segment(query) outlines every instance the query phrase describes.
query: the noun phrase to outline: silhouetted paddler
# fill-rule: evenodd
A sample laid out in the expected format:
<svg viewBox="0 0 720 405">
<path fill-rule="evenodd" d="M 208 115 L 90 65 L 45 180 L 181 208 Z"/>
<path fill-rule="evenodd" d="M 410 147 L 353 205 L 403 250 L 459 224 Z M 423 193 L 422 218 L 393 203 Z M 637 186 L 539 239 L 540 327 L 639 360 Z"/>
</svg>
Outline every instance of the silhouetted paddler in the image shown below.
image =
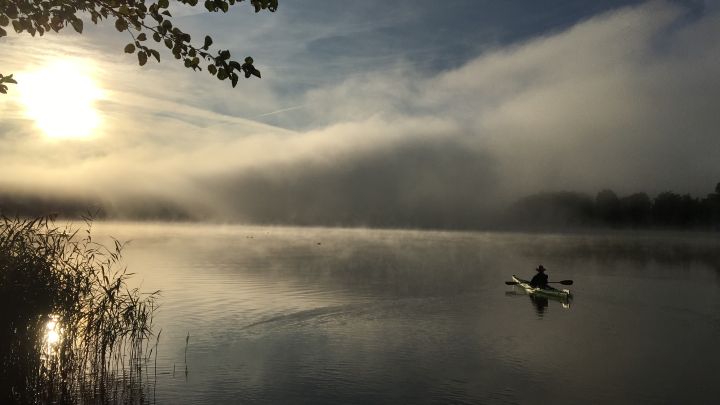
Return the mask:
<svg viewBox="0 0 720 405">
<path fill-rule="evenodd" d="M 537 273 L 530 281 L 530 286 L 538 288 L 548 288 L 548 277 L 545 273 L 545 269 L 543 265 L 539 265 L 536 269 Z"/>
</svg>

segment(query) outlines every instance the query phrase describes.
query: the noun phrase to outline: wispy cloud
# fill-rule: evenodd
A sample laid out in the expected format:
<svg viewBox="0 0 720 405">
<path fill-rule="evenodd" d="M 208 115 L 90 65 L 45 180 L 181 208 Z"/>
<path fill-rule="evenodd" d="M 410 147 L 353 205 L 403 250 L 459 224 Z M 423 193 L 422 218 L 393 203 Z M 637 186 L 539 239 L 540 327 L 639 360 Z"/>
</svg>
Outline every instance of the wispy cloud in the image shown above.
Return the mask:
<svg viewBox="0 0 720 405">
<path fill-rule="evenodd" d="M 291 111 L 297 110 L 303 108 L 302 104 L 297 106 L 295 106 L 281 109 L 266 113 L 264 113 L 257 116 L 259 117 L 264 117 L 281 113 Z"/>
</svg>

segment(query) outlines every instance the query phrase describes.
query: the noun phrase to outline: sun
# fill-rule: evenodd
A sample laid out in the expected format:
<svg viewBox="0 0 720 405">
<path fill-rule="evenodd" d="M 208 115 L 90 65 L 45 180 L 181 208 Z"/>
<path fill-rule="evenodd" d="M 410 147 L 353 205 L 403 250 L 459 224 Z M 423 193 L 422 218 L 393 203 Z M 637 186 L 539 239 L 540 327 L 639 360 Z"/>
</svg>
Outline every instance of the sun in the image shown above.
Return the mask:
<svg viewBox="0 0 720 405">
<path fill-rule="evenodd" d="M 51 138 L 83 138 L 92 135 L 101 123 L 100 115 L 95 106 L 96 100 L 101 99 L 103 94 L 92 78 L 91 72 L 87 64 L 71 60 L 62 60 L 51 63 L 36 70 L 25 72 L 18 76 L 18 89 L 20 100 L 25 107 L 27 116 L 33 120 L 38 128 L 47 136 Z"/>
</svg>

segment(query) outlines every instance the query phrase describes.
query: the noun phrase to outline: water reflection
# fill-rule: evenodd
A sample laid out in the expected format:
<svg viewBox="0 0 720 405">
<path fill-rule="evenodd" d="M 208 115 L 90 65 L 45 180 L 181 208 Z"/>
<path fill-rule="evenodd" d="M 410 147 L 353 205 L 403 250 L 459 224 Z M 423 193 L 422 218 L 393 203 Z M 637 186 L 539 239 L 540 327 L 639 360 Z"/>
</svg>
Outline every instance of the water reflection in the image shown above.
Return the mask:
<svg viewBox="0 0 720 405">
<path fill-rule="evenodd" d="M 547 311 L 551 301 L 554 301 L 558 303 L 565 309 L 570 309 L 572 301 L 572 295 L 567 298 L 554 297 L 528 293 L 523 287 L 514 286 L 512 291 L 506 291 L 505 295 L 511 297 L 523 297 L 527 296 L 532 305 L 533 306 L 538 317 L 542 318 Z"/>
<path fill-rule="evenodd" d="M 58 315 L 50 315 L 45 327 L 42 338 L 43 346 L 43 355 L 48 357 L 56 355 L 56 349 L 59 345 L 61 343 L 63 330 Z"/>
<path fill-rule="evenodd" d="M 548 306 L 548 300 L 546 297 L 534 295 L 529 295 L 530 300 L 534 306 L 537 314 L 540 317 L 544 316 L 545 310 Z"/>
</svg>

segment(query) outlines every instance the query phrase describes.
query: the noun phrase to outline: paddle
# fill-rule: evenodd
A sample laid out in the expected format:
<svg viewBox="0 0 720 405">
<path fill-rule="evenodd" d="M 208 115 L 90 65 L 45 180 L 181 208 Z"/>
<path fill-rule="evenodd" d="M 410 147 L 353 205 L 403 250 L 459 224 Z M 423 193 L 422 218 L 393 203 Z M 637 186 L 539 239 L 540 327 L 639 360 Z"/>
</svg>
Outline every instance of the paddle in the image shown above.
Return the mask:
<svg viewBox="0 0 720 405">
<path fill-rule="evenodd" d="M 552 281 L 548 282 L 548 284 L 552 283 L 556 283 L 566 285 L 571 285 L 573 284 L 573 280 L 563 280 L 559 281 Z M 506 281 L 505 284 L 508 285 L 516 285 L 520 283 L 513 281 L 512 281 Z"/>
</svg>

